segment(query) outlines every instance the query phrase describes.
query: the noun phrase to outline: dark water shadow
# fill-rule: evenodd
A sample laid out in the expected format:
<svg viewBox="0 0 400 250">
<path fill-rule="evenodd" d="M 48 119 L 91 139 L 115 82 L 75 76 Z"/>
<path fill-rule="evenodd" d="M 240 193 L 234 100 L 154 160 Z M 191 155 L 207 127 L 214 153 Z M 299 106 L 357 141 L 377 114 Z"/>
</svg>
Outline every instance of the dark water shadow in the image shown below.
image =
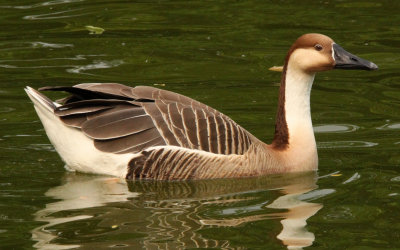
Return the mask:
<svg viewBox="0 0 400 250">
<path fill-rule="evenodd" d="M 48 204 L 34 215 L 35 220 L 48 223 L 31 231 L 33 240 L 38 241 L 33 247 L 41 249 L 66 249 L 78 247 L 86 248 L 105 247 L 120 247 L 158 249 L 206 248 L 210 247 L 227 249 L 242 248 L 237 242 L 232 242 L 228 237 L 223 239 L 217 235 L 209 235 L 208 230 L 218 228 L 221 232 L 245 226 L 251 222 L 280 221 L 281 228 L 272 232 L 261 232 L 267 240 L 270 235 L 275 235 L 270 240 L 276 244 L 290 248 L 300 248 L 312 245 L 315 239 L 314 234 L 306 229 L 308 219 L 319 211 L 323 205 L 309 201 L 321 194 L 316 189 L 317 173 L 311 173 L 283 175 L 244 179 L 231 179 L 173 182 L 147 181 L 128 181 L 107 177 L 67 173 L 63 184 L 47 191 L 44 195 L 59 200 Z M 91 232 L 84 236 L 90 236 L 99 240 L 90 241 L 75 237 L 61 239 L 58 235 L 65 235 L 63 225 L 70 225 L 79 221 L 89 221 L 95 218 L 98 223 L 98 227 L 111 229 L 96 235 Z"/>
</svg>

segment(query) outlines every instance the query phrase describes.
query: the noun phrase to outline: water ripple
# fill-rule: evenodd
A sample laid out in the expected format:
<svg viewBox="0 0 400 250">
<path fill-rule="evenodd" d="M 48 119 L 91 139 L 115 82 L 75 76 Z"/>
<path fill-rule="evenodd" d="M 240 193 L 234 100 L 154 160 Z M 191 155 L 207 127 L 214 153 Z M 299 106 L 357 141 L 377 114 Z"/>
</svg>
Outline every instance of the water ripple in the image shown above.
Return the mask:
<svg viewBox="0 0 400 250">
<path fill-rule="evenodd" d="M 41 14 L 33 15 L 28 15 L 23 17 L 23 19 L 30 20 L 39 20 L 54 19 L 58 19 L 74 17 L 82 16 L 90 14 L 91 13 L 83 13 L 71 15 L 59 15 L 62 14 L 69 13 L 78 11 L 82 11 L 82 9 L 76 9 L 72 10 L 62 11 L 57 12 Z"/>
<path fill-rule="evenodd" d="M 319 149 L 320 148 L 350 148 L 369 147 L 373 147 L 379 144 L 379 143 L 370 142 L 360 141 L 336 141 L 332 142 L 321 142 L 317 143 Z"/>
<path fill-rule="evenodd" d="M 1 107 L 0 109 L 0 113 L 6 113 L 11 112 L 17 110 L 15 108 L 9 107 Z"/>
<path fill-rule="evenodd" d="M 299 196 L 299 199 L 303 201 L 312 201 L 326 196 L 335 192 L 337 191 L 334 189 L 317 189 L 319 190 L 314 190 L 312 191 Z"/>
<path fill-rule="evenodd" d="M 55 151 L 54 147 L 50 144 L 30 144 L 30 145 L 25 147 L 26 149 L 30 149 L 38 151 L 44 151 L 55 152 Z"/>
<path fill-rule="evenodd" d="M 52 1 L 48 1 L 40 3 L 28 5 L 12 6 L 8 5 L 4 6 L 0 6 L 0 8 L 6 8 L 23 9 L 30 9 L 39 7 L 56 5 L 68 3 L 81 2 L 85 0 L 54 0 Z"/>
<path fill-rule="evenodd" d="M 33 62 L 44 61 L 63 60 L 71 60 L 75 61 L 82 60 L 86 60 L 88 59 L 83 56 L 85 55 L 77 55 L 74 57 L 70 57 L 52 58 L 44 58 L 26 59 L 22 59 L 4 60 L 0 60 L 0 62 Z M 2 66 L 6 66 L 15 68 L 19 68 L 18 66 L 10 65 L 5 65 L 5 64 Z M 23 68 L 22 66 L 21 68 Z"/>
<path fill-rule="evenodd" d="M 313 128 L 315 133 L 342 133 L 353 132 L 359 129 L 360 127 L 355 125 L 349 124 L 329 124 L 325 125 L 318 125 Z"/>
<path fill-rule="evenodd" d="M 251 212 L 264 210 L 263 209 L 263 207 L 270 201 L 265 201 L 267 202 L 263 202 L 260 204 L 252 205 L 248 206 L 234 207 L 227 208 L 217 212 L 220 214 L 225 215 L 239 215 Z"/>
<path fill-rule="evenodd" d="M 377 128 L 377 129 L 382 130 L 400 129 L 400 123 L 393 123 L 391 124 L 386 124 L 382 126 L 378 127 Z"/>
<path fill-rule="evenodd" d="M 10 51 L 17 50 L 22 52 L 24 50 L 28 50 L 32 48 L 67 48 L 74 47 L 74 44 L 51 43 L 39 41 L 29 41 L 31 42 L 13 43 L 0 43 L 0 51 L 4 51 L 8 52 Z M 0 60 L 3 61 L 5 60 Z"/>
<path fill-rule="evenodd" d="M 343 184 L 346 184 L 354 181 L 360 179 L 361 175 L 359 173 L 355 173 L 355 174 L 345 181 L 344 180 Z"/>
<path fill-rule="evenodd" d="M 325 213 L 322 217 L 325 222 L 346 223 L 358 223 L 370 221 L 375 221 L 382 214 L 382 210 L 376 206 L 360 205 L 339 205 L 329 209 L 325 211 Z"/>
<path fill-rule="evenodd" d="M 31 42 L 32 47 L 35 48 L 60 48 L 73 47 L 73 44 L 58 44 L 54 43 L 38 42 Z"/>
<path fill-rule="evenodd" d="M 103 69 L 116 67 L 124 63 L 124 61 L 122 60 L 114 60 L 110 61 L 96 60 L 91 64 L 79 66 L 75 66 L 75 67 L 71 69 L 67 69 L 66 71 L 70 73 L 81 74 L 87 74 L 92 75 L 88 73 L 82 73 L 82 71 L 84 71 L 96 69 Z"/>
<path fill-rule="evenodd" d="M 400 176 L 396 176 L 396 177 L 391 178 L 391 181 L 396 182 L 400 182 Z"/>
<path fill-rule="evenodd" d="M 362 112 L 348 111 L 340 110 L 336 110 L 334 111 L 323 111 L 319 113 L 319 116 L 323 117 L 338 118 L 353 118 L 351 119 L 357 118 L 364 117 L 364 114 L 360 113 Z"/>
<path fill-rule="evenodd" d="M 13 69 L 31 69 L 48 68 L 56 68 L 71 67 L 67 65 L 55 66 L 46 65 L 42 66 L 34 66 L 22 67 L 13 65 L 5 64 L 0 64 L 0 68 Z"/>
<path fill-rule="evenodd" d="M 0 64 L 0 68 L 13 69 L 26 69 L 49 68 L 70 68 L 66 70 L 71 73 L 78 73 L 85 70 L 101 68 L 109 68 L 118 66 L 124 62 L 121 60 L 115 60 L 113 61 L 96 61 L 92 64 L 82 66 L 80 65 L 72 65 L 68 64 L 62 65 L 45 65 L 25 66 L 21 66 L 13 64 Z M 66 60 L 79 61 L 84 60 L 88 60 L 88 57 L 102 57 L 107 55 L 102 54 L 98 55 L 76 55 L 75 57 L 67 58 L 42 58 L 28 59 L 6 60 L 0 60 L 0 63 L 9 62 L 15 62 L 13 63 L 22 62 L 34 62 L 47 61 Z"/>
<path fill-rule="evenodd" d="M 39 137 L 42 135 L 38 135 L 24 134 L 18 134 L 16 135 L 6 135 L 2 136 L 5 138 L 18 137 Z"/>
</svg>

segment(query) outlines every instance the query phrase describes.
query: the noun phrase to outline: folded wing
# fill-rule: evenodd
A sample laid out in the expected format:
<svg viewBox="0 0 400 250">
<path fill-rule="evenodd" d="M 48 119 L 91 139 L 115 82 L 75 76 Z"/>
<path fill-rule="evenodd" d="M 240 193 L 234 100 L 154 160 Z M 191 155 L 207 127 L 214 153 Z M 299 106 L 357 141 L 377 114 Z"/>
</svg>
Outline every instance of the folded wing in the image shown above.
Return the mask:
<svg viewBox="0 0 400 250">
<path fill-rule="evenodd" d="M 168 145 L 201 150 L 218 154 L 244 154 L 257 139 L 225 115 L 206 105 L 185 96 L 168 91 L 146 86 L 129 87 L 124 85 L 113 83 L 102 84 L 90 83 L 88 84 L 79 84 L 72 87 L 45 87 L 40 90 L 63 91 L 69 92 L 71 95 L 59 101 L 64 104 L 56 108 L 55 113 L 66 125 L 79 129 L 86 135 L 94 140 L 95 147 L 101 151 L 115 153 L 135 153 L 147 148 L 155 146 Z"/>
</svg>

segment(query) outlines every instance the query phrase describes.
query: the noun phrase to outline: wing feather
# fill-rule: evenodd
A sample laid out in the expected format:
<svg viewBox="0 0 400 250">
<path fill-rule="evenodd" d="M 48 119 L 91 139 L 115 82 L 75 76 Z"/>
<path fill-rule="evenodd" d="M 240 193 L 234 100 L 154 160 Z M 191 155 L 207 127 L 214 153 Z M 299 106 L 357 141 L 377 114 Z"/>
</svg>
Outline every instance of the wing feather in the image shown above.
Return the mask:
<svg viewBox="0 0 400 250">
<path fill-rule="evenodd" d="M 218 146 L 218 151 L 220 154 L 224 154 L 225 153 L 226 145 L 226 137 L 225 128 L 225 124 L 223 120 L 220 115 L 216 115 L 215 118 L 216 126 L 217 130 Z"/>
<path fill-rule="evenodd" d="M 219 153 L 218 146 L 218 137 L 216 123 L 215 116 L 213 113 L 209 113 L 207 117 L 207 132 L 209 148 L 209 151 L 215 153 Z"/>
<path fill-rule="evenodd" d="M 81 128 L 84 133 L 88 136 L 94 139 L 113 139 L 136 133 L 155 127 L 152 118 L 144 112 L 143 108 L 130 108 L 132 109 L 123 110 L 115 112 L 110 114 L 99 116 L 93 119 L 91 119 L 83 123 Z"/>
<path fill-rule="evenodd" d="M 199 144 L 198 145 L 197 130 L 196 122 L 195 118 L 196 118 L 192 108 L 191 107 L 187 107 L 182 110 L 183 123 L 184 125 L 184 130 L 186 133 L 187 138 L 188 138 L 191 145 L 191 148 L 197 149 Z"/>
<path fill-rule="evenodd" d="M 162 114 L 155 104 L 153 103 L 147 103 L 143 105 L 143 107 L 146 113 L 150 115 L 153 119 L 155 126 L 158 130 L 168 145 L 179 146 L 181 146 L 180 145 L 175 136 L 172 132 L 167 123 Z"/>
<path fill-rule="evenodd" d="M 218 154 L 244 154 L 255 141 L 258 140 L 228 117 L 214 109 L 204 104 L 182 95 L 148 86 L 129 87 L 124 85 L 113 83 L 99 84 L 93 83 L 79 84 L 72 87 L 46 87 L 42 90 L 67 91 L 73 95 L 63 99 L 65 103 L 56 109 L 56 113 L 65 124 L 78 129 L 94 140 L 94 144 L 100 151 L 116 153 L 137 152 L 153 146 L 164 145 L 179 146 L 191 149 L 197 149 Z"/>
<path fill-rule="evenodd" d="M 95 140 L 94 143 L 96 148 L 104 152 L 116 153 L 127 152 L 137 152 L 142 150 L 148 147 L 159 145 L 165 145 L 164 141 L 158 132 L 157 128 L 152 128 L 134 134 L 123 137 L 113 139 L 105 140 Z"/>
<path fill-rule="evenodd" d="M 197 126 L 197 133 L 200 149 L 205 150 L 203 151 L 211 152 L 209 147 L 208 134 L 208 130 L 207 117 L 206 119 L 205 114 L 201 109 L 200 111 L 199 109 L 195 111 Z"/>
</svg>

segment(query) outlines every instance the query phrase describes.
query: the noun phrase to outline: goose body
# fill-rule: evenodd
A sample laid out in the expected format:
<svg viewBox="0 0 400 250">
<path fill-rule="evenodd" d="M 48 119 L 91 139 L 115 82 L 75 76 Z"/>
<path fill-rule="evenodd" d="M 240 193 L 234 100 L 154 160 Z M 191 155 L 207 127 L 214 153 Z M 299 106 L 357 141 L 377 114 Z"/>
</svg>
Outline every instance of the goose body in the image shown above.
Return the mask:
<svg viewBox="0 0 400 250">
<path fill-rule="evenodd" d="M 95 83 L 79 84 L 72 87 L 45 87 L 40 90 L 65 91 L 72 94 L 56 103 L 31 87 L 26 87 L 26 91 L 31 100 L 51 142 L 69 169 L 83 172 L 110 175 L 131 179 L 164 179 L 168 180 L 243 177 L 289 172 L 316 170 L 318 166 L 318 159 L 310 112 L 310 93 L 315 73 L 334 68 L 376 70 L 376 65 L 347 52 L 328 37 L 320 34 L 306 34 L 297 39 L 289 51 L 283 68 L 274 138 L 271 144 L 265 144 L 225 115 L 210 107 L 183 95 L 147 86 L 130 87 L 115 83 Z"/>
</svg>

